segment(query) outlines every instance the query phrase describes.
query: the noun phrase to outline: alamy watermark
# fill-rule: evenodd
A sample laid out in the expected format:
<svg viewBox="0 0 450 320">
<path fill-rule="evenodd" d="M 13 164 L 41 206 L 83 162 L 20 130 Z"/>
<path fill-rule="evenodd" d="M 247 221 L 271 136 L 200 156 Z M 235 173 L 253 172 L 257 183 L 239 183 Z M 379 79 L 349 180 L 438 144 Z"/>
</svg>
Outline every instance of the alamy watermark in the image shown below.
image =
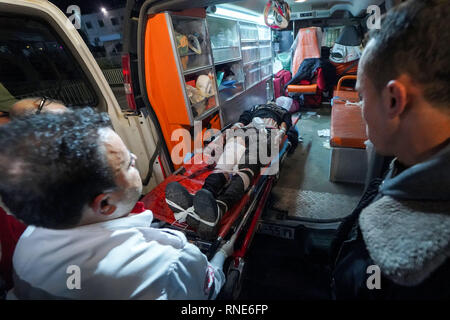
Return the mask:
<svg viewBox="0 0 450 320">
<path fill-rule="evenodd" d="M 66 285 L 69 290 L 81 290 L 81 268 L 77 265 L 69 265 L 66 270 L 66 273 L 69 275 L 66 281 Z M 381 288 L 381 271 L 379 265 L 371 265 L 366 268 L 366 273 L 370 275 L 366 281 L 366 285 L 369 290 L 375 290 L 373 289 L 380 290 Z"/>
<path fill-rule="evenodd" d="M 79 6 L 75 5 L 70 5 L 66 10 L 66 14 L 68 15 L 68 19 L 69 19 L 67 23 L 72 24 L 75 28 L 76 29 L 81 29 L 81 10 Z"/>
<path fill-rule="evenodd" d="M 367 13 L 371 15 L 368 18 L 366 23 L 369 30 L 377 29 L 381 29 L 381 10 L 379 6 L 377 5 L 370 5 L 367 9 Z"/>
<path fill-rule="evenodd" d="M 69 290 L 75 290 L 73 289 L 81 290 L 81 270 L 79 266 L 75 265 L 69 265 L 66 270 L 66 273 L 69 274 L 69 275 L 66 281 L 66 285 Z"/>
<path fill-rule="evenodd" d="M 371 265 L 366 269 L 366 273 L 371 275 L 367 278 L 366 285 L 369 290 L 379 289 L 377 290 L 381 289 L 381 271 L 379 266 L 377 265 Z"/>
</svg>

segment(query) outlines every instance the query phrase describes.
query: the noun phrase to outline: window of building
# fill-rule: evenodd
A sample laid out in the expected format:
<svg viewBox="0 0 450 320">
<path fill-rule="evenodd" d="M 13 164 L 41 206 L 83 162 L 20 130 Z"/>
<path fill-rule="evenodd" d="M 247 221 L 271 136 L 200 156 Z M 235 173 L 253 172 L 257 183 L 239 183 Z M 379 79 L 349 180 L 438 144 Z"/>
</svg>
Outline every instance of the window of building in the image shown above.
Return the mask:
<svg viewBox="0 0 450 320">
<path fill-rule="evenodd" d="M 113 26 L 119 25 L 119 21 L 116 17 L 112 17 L 114 18 L 111 18 L 111 22 Z"/>
<path fill-rule="evenodd" d="M 98 20 L 98 23 L 100 27 L 104 27 L 105 25 L 103 20 Z"/>
<path fill-rule="evenodd" d="M 93 27 L 91 22 L 86 22 L 86 28 L 88 29 L 92 29 L 92 27 Z"/>
</svg>

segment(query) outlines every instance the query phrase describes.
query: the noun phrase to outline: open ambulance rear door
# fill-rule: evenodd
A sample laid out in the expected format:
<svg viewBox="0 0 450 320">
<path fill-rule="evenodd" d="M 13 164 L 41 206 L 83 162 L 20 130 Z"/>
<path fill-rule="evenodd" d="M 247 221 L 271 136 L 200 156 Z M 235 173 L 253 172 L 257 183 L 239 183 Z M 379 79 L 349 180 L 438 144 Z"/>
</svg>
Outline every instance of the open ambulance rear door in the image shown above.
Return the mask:
<svg viewBox="0 0 450 320">
<path fill-rule="evenodd" d="M 2 87 L 14 101 L 24 98 L 46 96 L 56 99 L 73 108 L 88 106 L 94 107 L 109 114 L 115 131 L 120 135 L 129 149 L 138 156 L 137 167 L 143 179 L 150 173 L 152 177 L 144 188 L 144 192 L 155 186 L 164 179 L 162 167 L 157 158 L 149 165 L 151 157 L 156 148 L 157 140 L 149 118 L 141 113 L 127 112 L 121 109 L 102 71 L 73 23 L 69 19 L 70 14 L 66 15 L 53 4 L 45 0 L 28 1 L 22 0 L 1 0 L 0 5 L 0 83 Z"/>
</svg>

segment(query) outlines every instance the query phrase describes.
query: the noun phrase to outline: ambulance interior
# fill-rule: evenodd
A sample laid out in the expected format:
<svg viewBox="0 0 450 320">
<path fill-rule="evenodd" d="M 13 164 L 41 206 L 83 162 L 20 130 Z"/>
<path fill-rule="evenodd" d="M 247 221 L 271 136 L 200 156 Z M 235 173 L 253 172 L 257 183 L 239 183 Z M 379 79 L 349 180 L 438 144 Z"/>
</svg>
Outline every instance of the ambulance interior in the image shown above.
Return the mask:
<svg viewBox="0 0 450 320">
<path fill-rule="evenodd" d="M 223 237 L 211 243 L 203 242 L 192 234 L 194 242 L 207 252 L 240 231 L 239 249 L 230 264 L 223 297 L 229 299 L 297 299 L 306 298 L 329 299 L 321 294 L 330 283 L 317 272 L 317 278 L 302 276 L 315 274 L 314 270 L 304 270 L 303 260 L 317 261 L 317 269 L 322 268 L 333 236 L 342 219 L 351 213 L 362 195 L 375 163 L 385 165 L 386 159 L 375 159 L 371 145 L 365 142 L 367 138 L 355 85 L 359 58 L 363 49 L 365 32 L 375 23 L 374 17 L 385 12 L 401 1 L 391 0 L 323 0 L 285 1 L 290 9 L 289 17 L 272 15 L 265 22 L 264 13 L 273 1 L 261 0 L 229 1 L 159 1 L 127 0 L 124 33 L 123 73 L 128 106 L 109 110 L 115 128 L 130 148 L 139 158 L 137 166 L 144 182 L 143 202 L 160 219 L 167 211 L 171 216 L 168 222 L 161 220 L 161 225 L 180 229 L 164 201 L 164 183 L 191 176 L 199 181 L 207 175 L 206 166 L 187 166 L 173 160 L 171 155 L 178 142 L 171 139 L 173 130 L 184 128 L 193 134 L 189 155 L 183 155 L 186 161 L 195 157 L 195 134 L 203 135 L 206 129 L 224 130 L 237 121 L 241 113 L 255 105 L 273 101 L 290 112 L 298 134 L 298 143 L 295 149 L 284 139 L 279 157 L 280 171 L 272 178 L 263 179 L 236 208 L 236 219 L 232 221 Z M 13 102 L 25 96 L 49 95 L 74 107 L 88 104 L 106 112 L 114 96 L 105 98 L 90 72 L 101 72 L 97 67 L 77 67 L 67 61 L 81 57 L 69 52 L 60 67 L 66 71 L 68 77 L 76 75 L 83 84 L 82 101 L 73 100 L 69 90 L 79 90 L 79 85 L 66 79 L 62 73 L 48 71 L 48 79 L 61 85 L 49 91 L 29 89 L 23 86 L 15 92 L 10 89 L 22 81 L 21 77 L 0 79 L 0 94 Z M 1 70 L 16 74 L 14 63 L 3 63 L 13 56 L 0 46 Z M 30 67 L 28 76 L 41 86 L 39 69 Z M 55 47 L 67 39 L 53 38 L 54 31 L 45 35 Z M 7 112 L 1 112 L 0 123 L 7 122 Z M 30 34 L 46 26 L 30 26 Z M 8 36 L 0 30 L 0 40 L 10 41 Z M 137 136 L 152 149 L 139 146 Z M 207 145 L 204 136 L 199 148 Z M 184 226 L 183 230 L 190 234 L 192 230 Z M 17 27 L 8 22 L 8 29 Z M 201 124 L 200 132 L 194 127 Z M 10 20 L 19 26 L 21 22 Z M 306 59 L 312 63 L 302 64 Z M 75 46 L 70 44 L 64 50 Z"/>
<path fill-rule="evenodd" d="M 261 1 L 237 1 L 228 3 L 206 2 L 201 7 L 180 1 L 167 4 L 166 9 L 178 8 L 162 16 L 150 16 L 149 22 L 154 31 L 152 43 L 152 33 L 147 30 L 145 48 L 151 51 L 146 58 L 160 60 L 163 50 L 174 51 L 176 66 L 165 66 L 162 72 L 156 64 L 144 66 L 159 75 L 157 81 L 166 81 L 160 77 L 168 77 L 167 86 L 174 79 L 167 75 L 169 68 L 178 68 L 181 82 L 185 82 L 188 97 L 185 101 L 192 111 L 186 120 L 175 119 L 157 109 L 167 102 L 168 94 L 150 89 L 153 83 L 150 75 L 146 73 L 147 91 L 159 122 L 165 117 L 169 127 L 178 121 L 181 126 L 192 126 L 195 119 L 210 128 L 223 129 L 237 121 L 240 113 L 253 105 L 274 101 L 290 110 L 299 134 L 298 146 L 283 161 L 277 178 L 260 199 L 263 205 L 254 225 L 244 230 L 252 247 L 244 247 L 245 256 L 236 256 L 229 271 L 224 297 L 238 299 L 269 298 L 299 298 L 306 297 L 327 298 L 320 295 L 320 284 L 328 287 L 326 280 L 302 278 L 302 259 L 316 259 L 320 268 L 336 229 L 344 217 L 350 214 L 362 195 L 368 175 L 373 174 L 374 158 L 370 144 L 364 143 L 367 139 L 358 96 L 354 89 L 359 58 L 363 49 L 363 39 L 373 11 L 367 10 L 372 4 L 381 14 L 394 5 L 394 1 L 287 1 L 290 8 L 289 22 L 272 17 L 264 21 L 264 11 L 271 2 Z M 206 75 L 212 75 L 217 85 L 205 99 L 195 97 L 195 81 Z M 143 198 L 144 203 L 158 212 L 166 204 L 154 205 L 163 193 L 165 183 L 161 184 Z M 320 72 L 315 69 L 311 77 L 295 77 L 305 58 L 320 63 Z M 173 45 L 165 46 L 160 25 L 168 26 Z M 306 292 L 297 288 L 315 286 L 318 292 Z M 139 46 L 130 41 L 125 47 L 136 49 L 139 57 Z M 192 35 L 201 41 L 195 46 L 189 42 Z M 184 105 L 183 100 L 176 104 L 173 97 L 174 90 L 170 89 L 172 104 Z M 165 137 L 167 151 L 171 151 L 171 142 Z M 190 177 L 196 176 L 195 170 L 187 168 Z M 386 159 L 377 159 L 377 164 L 385 165 Z M 160 8 L 147 9 L 158 13 L 165 5 Z M 231 227 L 231 232 L 242 231 L 238 228 Z M 174 166 L 175 175 L 181 168 Z M 163 136 L 166 129 L 162 123 Z"/>
<path fill-rule="evenodd" d="M 285 161 L 281 170 L 279 179 L 273 189 L 261 220 L 274 223 L 261 224 L 260 233 L 256 235 L 247 259 L 247 263 L 240 298 L 272 298 L 277 299 L 281 296 L 289 298 L 300 298 L 304 297 L 328 298 L 320 295 L 328 285 L 327 281 L 321 281 L 319 273 L 316 279 L 306 278 L 301 275 L 315 273 L 305 269 L 302 259 L 317 259 L 319 268 L 323 248 L 327 247 L 336 222 L 351 213 L 363 192 L 367 167 L 367 156 L 365 146 L 365 130 L 358 108 L 351 114 L 333 113 L 336 99 L 336 89 L 321 93 L 321 102 L 308 98 L 315 96 L 315 92 L 296 93 L 295 85 L 291 85 L 291 90 L 288 86 L 286 96 L 302 97 L 306 103 L 300 107 L 301 118 L 297 123 L 300 140 L 296 150 Z M 302 46 L 308 46 L 307 39 L 301 39 L 311 27 L 319 27 L 323 37 L 311 53 L 306 50 L 304 58 L 314 56 L 336 61 L 343 75 L 356 75 L 357 57 L 340 57 L 335 44 L 345 29 L 353 34 L 354 39 L 341 39 L 348 49 L 362 48 L 362 39 L 368 15 L 367 7 L 372 4 L 385 6 L 384 1 L 318 1 L 288 2 L 291 9 L 291 20 L 287 28 L 281 30 L 272 29 L 273 65 L 273 74 L 279 73 L 279 63 L 284 64 L 290 63 L 290 71 L 293 78 L 300 64 Z M 318 225 L 322 230 L 308 231 L 308 226 L 292 234 L 285 226 L 294 225 L 293 221 L 322 221 Z M 234 5 L 257 12 L 263 12 L 267 1 L 237 1 Z M 355 145 L 333 145 L 333 139 L 338 140 L 340 133 L 360 142 Z M 355 86 L 351 78 L 348 82 L 348 87 Z M 311 288 L 306 292 L 299 289 L 303 287 Z M 330 53 L 335 47 L 334 60 Z M 273 79 L 277 90 L 277 83 L 278 79 Z M 281 220 L 288 223 L 276 223 Z"/>
</svg>

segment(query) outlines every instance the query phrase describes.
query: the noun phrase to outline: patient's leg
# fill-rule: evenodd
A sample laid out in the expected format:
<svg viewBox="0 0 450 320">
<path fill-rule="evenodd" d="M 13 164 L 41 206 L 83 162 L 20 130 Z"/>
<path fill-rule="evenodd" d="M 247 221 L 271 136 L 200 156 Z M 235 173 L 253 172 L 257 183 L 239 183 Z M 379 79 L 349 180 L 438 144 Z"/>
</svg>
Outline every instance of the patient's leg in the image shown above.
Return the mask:
<svg viewBox="0 0 450 320">
<path fill-rule="evenodd" d="M 217 201 L 220 207 L 225 212 L 239 201 L 252 184 L 254 179 L 259 173 L 262 166 L 258 154 L 258 148 L 252 148 L 251 145 L 257 146 L 259 141 L 257 134 L 249 136 L 246 142 L 246 149 L 239 162 L 238 166 L 238 170 L 234 176 L 232 177 L 230 182 L 226 189 L 217 197 Z"/>
<path fill-rule="evenodd" d="M 242 158 L 246 151 L 245 140 L 241 136 L 236 136 L 231 138 L 227 140 L 224 150 L 217 162 L 217 164 L 214 172 L 207 177 L 202 188 L 212 193 L 213 197 L 216 198 L 218 197 L 226 183 L 227 183 L 235 165 L 239 163 L 240 159 Z"/>
<path fill-rule="evenodd" d="M 213 173 L 209 175 L 206 179 L 202 188 L 207 190 L 212 193 L 212 195 L 216 198 L 227 182 L 228 178 L 228 174 L 226 174 L 222 172 L 213 172 Z"/>
<path fill-rule="evenodd" d="M 246 149 L 239 162 L 238 168 L 238 172 L 232 177 L 230 182 L 226 189 L 216 198 L 220 208 L 225 210 L 225 212 L 239 201 L 252 184 L 254 179 L 260 172 L 263 165 L 261 161 L 258 148 L 260 141 L 263 143 L 267 143 L 267 136 L 262 134 L 258 131 L 252 129 L 246 137 Z"/>
<path fill-rule="evenodd" d="M 211 238 L 216 237 L 220 220 L 223 215 L 241 199 L 250 186 L 255 176 L 259 173 L 261 166 L 258 160 L 258 149 L 250 147 L 250 145 L 257 146 L 258 138 L 257 131 L 253 130 L 254 132 L 249 134 L 244 139 L 239 140 L 239 144 L 246 147 L 239 153 L 234 153 L 235 156 L 238 155 L 239 170 L 231 179 L 229 184 L 223 192 L 219 194 L 219 192 L 208 190 L 206 182 L 204 187 L 194 196 L 193 204 L 196 212 L 204 221 L 200 223 L 197 228 L 198 233 L 204 238 Z"/>
</svg>

